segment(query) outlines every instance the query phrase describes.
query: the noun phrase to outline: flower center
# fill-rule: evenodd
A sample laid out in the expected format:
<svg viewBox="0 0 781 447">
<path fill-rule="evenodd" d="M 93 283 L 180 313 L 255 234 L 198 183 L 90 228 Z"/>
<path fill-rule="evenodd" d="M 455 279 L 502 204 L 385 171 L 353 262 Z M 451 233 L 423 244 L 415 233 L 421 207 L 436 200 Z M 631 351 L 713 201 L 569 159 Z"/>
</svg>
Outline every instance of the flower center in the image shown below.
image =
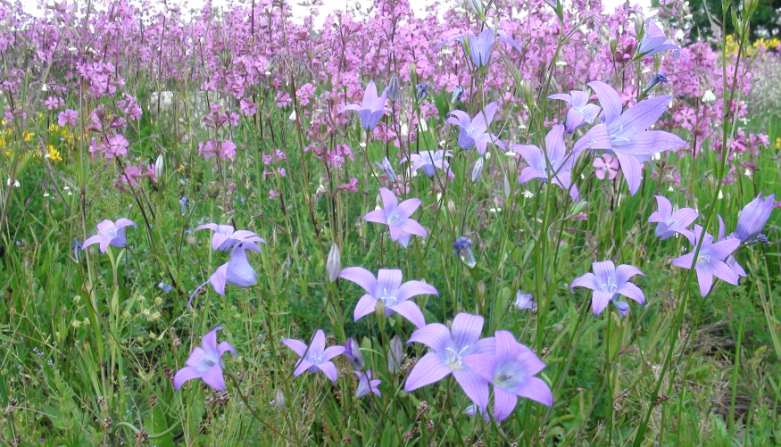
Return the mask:
<svg viewBox="0 0 781 447">
<path fill-rule="evenodd" d="M 450 346 L 445 349 L 445 362 L 448 367 L 453 371 L 463 370 L 464 366 L 463 363 L 463 359 L 464 355 L 468 348 L 468 346 L 463 347 L 460 349 L 456 349 L 456 347 Z"/>
<path fill-rule="evenodd" d="M 217 365 L 219 360 L 215 357 L 207 354 L 195 367 L 198 372 L 203 373 L 207 371 L 216 365 Z"/>
<path fill-rule="evenodd" d="M 324 358 L 323 357 L 323 353 L 321 352 L 310 352 L 307 356 L 309 362 L 313 364 L 318 365 L 322 363 Z"/>
<path fill-rule="evenodd" d="M 398 302 L 398 298 L 396 294 L 396 290 L 386 287 L 382 287 L 379 291 L 379 293 L 377 298 L 382 301 L 385 307 L 395 306 Z"/>
<path fill-rule="evenodd" d="M 603 286 L 603 290 L 610 293 L 615 293 L 617 289 L 617 284 L 615 278 L 609 277 L 604 279 Z"/>
<path fill-rule="evenodd" d="M 386 218 L 387 220 L 388 225 L 393 226 L 398 225 L 403 219 L 403 218 L 400 213 L 397 209 L 395 209 L 389 213 Z"/>
<path fill-rule="evenodd" d="M 507 389 L 511 389 L 516 387 L 521 384 L 524 380 L 522 369 L 516 362 L 510 362 L 503 365 L 496 369 L 493 381 L 494 385 L 500 388 Z"/>
</svg>

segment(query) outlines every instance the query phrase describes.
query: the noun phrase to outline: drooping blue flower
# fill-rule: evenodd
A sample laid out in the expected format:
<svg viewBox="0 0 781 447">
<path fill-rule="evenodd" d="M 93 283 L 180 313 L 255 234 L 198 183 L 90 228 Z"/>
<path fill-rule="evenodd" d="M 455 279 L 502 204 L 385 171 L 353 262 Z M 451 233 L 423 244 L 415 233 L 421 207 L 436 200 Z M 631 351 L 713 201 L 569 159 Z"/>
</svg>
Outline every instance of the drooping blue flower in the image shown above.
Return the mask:
<svg viewBox="0 0 781 447">
<path fill-rule="evenodd" d="M 750 242 L 760 236 L 776 204 L 774 193 L 764 197 L 760 194 L 750 202 L 740 211 L 736 231 L 732 234 L 744 244 Z"/>
<path fill-rule="evenodd" d="M 657 53 L 673 49 L 679 49 L 678 45 L 672 40 L 667 38 L 661 28 L 656 22 L 649 18 L 645 22 L 644 30 L 642 39 L 638 48 L 638 54 L 643 57 L 653 55 Z"/>
</svg>

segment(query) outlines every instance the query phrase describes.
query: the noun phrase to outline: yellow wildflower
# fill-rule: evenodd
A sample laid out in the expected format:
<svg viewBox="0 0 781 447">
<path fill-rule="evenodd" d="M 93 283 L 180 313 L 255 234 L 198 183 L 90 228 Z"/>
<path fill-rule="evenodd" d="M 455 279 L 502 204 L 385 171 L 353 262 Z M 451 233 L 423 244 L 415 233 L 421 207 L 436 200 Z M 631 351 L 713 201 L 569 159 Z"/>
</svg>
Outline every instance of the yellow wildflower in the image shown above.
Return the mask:
<svg viewBox="0 0 781 447">
<path fill-rule="evenodd" d="M 57 148 L 50 144 L 51 145 L 47 145 L 47 156 L 51 161 L 58 162 L 63 160 L 61 155 Z"/>
<path fill-rule="evenodd" d="M 27 131 L 26 130 L 23 134 L 23 138 L 24 142 L 31 142 L 35 135 L 34 133 Z"/>
</svg>

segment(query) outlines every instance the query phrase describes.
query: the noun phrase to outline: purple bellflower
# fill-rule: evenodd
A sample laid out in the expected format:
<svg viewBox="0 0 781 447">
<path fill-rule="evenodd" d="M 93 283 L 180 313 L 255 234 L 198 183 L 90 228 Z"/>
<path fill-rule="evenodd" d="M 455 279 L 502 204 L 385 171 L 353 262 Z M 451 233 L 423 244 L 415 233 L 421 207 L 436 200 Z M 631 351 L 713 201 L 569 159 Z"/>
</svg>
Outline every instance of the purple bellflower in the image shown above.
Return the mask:
<svg viewBox="0 0 781 447">
<path fill-rule="evenodd" d="M 521 155 L 528 165 L 521 172 L 518 182 L 523 184 L 533 179 L 541 179 L 546 182 L 550 174 L 554 184 L 569 192 L 574 201 L 579 197 L 578 188 L 572 184 L 572 170 L 574 165 L 575 157 L 573 153 L 567 153 L 564 141 L 564 125 L 555 125 L 548 133 L 545 138 L 545 151 L 534 145 L 523 145 L 511 144 L 510 148 Z"/>
<path fill-rule="evenodd" d="M 399 242 L 404 247 L 408 246 L 412 235 L 423 237 L 427 237 L 427 230 L 423 227 L 416 220 L 409 218 L 417 209 L 421 203 L 420 199 L 414 198 L 405 200 L 399 203 L 397 198 L 393 192 L 386 188 L 380 188 L 380 194 L 383 204 L 383 208 L 369 212 L 364 217 L 365 221 L 387 225 L 389 228 L 391 240 Z"/>
<path fill-rule="evenodd" d="M 336 382 L 338 375 L 337 368 L 331 360 L 344 352 L 345 348 L 341 345 L 325 347 L 326 338 L 323 330 L 318 329 L 314 335 L 308 347 L 303 341 L 294 339 L 283 339 L 283 343 L 297 354 L 299 358 L 294 371 L 294 377 L 297 377 L 307 371 L 312 372 L 320 371 L 332 382 Z"/>
<path fill-rule="evenodd" d="M 228 262 L 218 267 L 208 280 L 216 293 L 224 296 L 226 284 L 230 284 L 245 288 L 257 284 L 257 274 L 247 260 L 246 251 L 260 252 L 259 244 L 266 242 L 253 232 L 246 230 L 234 231 L 232 226 L 210 223 L 196 227 L 196 230 L 209 229 L 213 231 L 211 243 L 213 249 L 219 251 L 230 251 L 230 258 Z M 191 303 L 196 293 L 189 298 Z"/>
<path fill-rule="evenodd" d="M 359 370 L 363 369 L 365 365 L 363 357 L 358 343 L 355 339 L 351 337 L 344 344 L 345 349 L 344 354 L 350 362 L 354 370 Z"/>
<path fill-rule="evenodd" d="M 492 29 L 485 27 L 479 35 L 466 35 L 471 61 L 475 67 L 482 67 L 488 65 L 493 47 L 496 39 L 496 35 Z"/>
<path fill-rule="evenodd" d="M 506 419 L 512 412 L 516 406 L 518 397 L 524 397 L 550 407 L 553 403 L 553 395 L 547 383 L 535 376 L 545 368 L 545 364 L 527 347 L 517 342 L 512 333 L 504 330 L 498 330 L 494 335 L 495 353 L 479 353 L 466 358 L 464 362 L 480 377 L 494 386 L 494 417 L 500 422 Z"/>
<path fill-rule="evenodd" d="M 350 104 L 345 106 L 344 110 L 354 111 L 358 113 L 361 125 L 361 127 L 369 131 L 373 130 L 379 121 L 385 113 L 385 105 L 387 97 L 387 89 L 383 94 L 378 96 L 376 86 L 374 82 L 370 80 L 365 90 L 361 104 Z"/>
<path fill-rule="evenodd" d="M 743 243 L 750 242 L 759 237 L 773 210 L 776 205 L 774 194 L 766 196 L 759 195 L 746 205 L 739 213 L 736 230 L 732 235 L 737 238 Z"/>
<path fill-rule="evenodd" d="M 666 110 L 671 99 L 669 96 L 660 96 L 644 100 L 622 112 L 622 102 L 618 93 L 608 84 L 598 81 L 594 81 L 588 84 L 597 94 L 602 108 L 605 121 L 592 127 L 576 142 L 574 150 L 577 155 L 584 149 L 601 150 L 610 150 L 617 158 L 632 195 L 636 193 L 642 181 L 643 164 L 654 154 L 670 150 L 676 150 L 686 146 L 686 142 L 674 134 L 664 131 L 648 130 Z"/>
<path fill-rule="evenodd" d="M 515 299 L 513 304 L 516 309 L 523 311 L 528 311 L 535 312 L 537 308 L 536 303 L 531 293 L 525 292 L 519 289 L 516 293 Z"/>
<path fill-rule="evenodd" d="M 194 348 L 185 364 L 185 366 L 176 373 L 173 379 L 174 386 L 178 391 L 185 382 L 195 379 L 200 379 L 211 388 L 217 391 L 221 391 L 225 389 L 225 384 L 223 374 L 223 364 L 221 358 L 225 352 L 229 352 L 237 356 L 235 348 L 229 343 L 224 341 L 218 344 L 217 341 L 217 333 L 221 328 L 221 326 L 217 326 L 202 337 L 201 345 Z"/>
<path fill-rule="evenodd" d="M 638 49 L 638 53 L 641 57 L 650 56 L 660 52 L 679 48 L 677 44 L 672 40 L 667 38 L 659 25 L 651 19 L 647 19 L 645 22 L 643 38 Z"/>
<path fill-rule="evenodd" d="M 665 196 L 657 195 L 656 198 L 658 209 L 650 215 L 648 223 L 657 223 L 655 233 L 661 240 L 665 240 L 671 237 L 677 233 L 687 236 L 690 234 L 689 226 L 695 221 L 698 216 L 698 212 L 694 209 L 690 208 L 674 209 L 670 201 Z"/>
<path fill-rule="evenodd" d="M 213 231 L 211 242 L 213 251 L 229 251 L 237 245 L 241 244 L 247 247 L 253 245 L 259 250 L 258 243 L 265 243 L 265 241 L 253 232 L 246 230 L 240 230 L 236 231 L 232 225 L 227 225 L 211 223 L 196 226 L 195 231 L 207 229 Z"/>
<path fill-rule="evenodd" d="M 342 270 L 339 276 L 363 288 L 366 293 L 359 299 L 354 311 L 354 320 L 356 321 L 375 311 L 378 301 L 383 304 L 386 314 L 397 313 L 409 321 L 418 328 L 423 327 L 426 323 L 420 308 L 410 298 L 421 295 L 438 295 L 437 289 L 423 281 L 414 280 L 402 283 L 402 271 L 397 269 L 379 269 L 376 277 L 369 271 L 361 267 L 349 267 Z"/>
<path fill-rule="evenodd" d="M 455 125 L 459 127 L 458 145 L 465 150 L 476 148 L 480 156 L 485 153 L 488 142 L 497 141 L 496 137 L 488 132 L 488 129 L 495 116 L 498 107 L 496 103 L 492 102 L 485 106 L 483 110 L 477 113 L 474 117 L 470 117 L 466 112 L 459 110 L 450 111 L 450 115 L 447 119 L 448 124 Z"/>
<path fill-rule="evenodd" d="M 704 237 L 694 268 L 696 272 L 701 295 L 705 297 L 710 293 L 713 283 L 714 276 L 733 285 L 738 285 L 739 275 L 724 261 L 740 246 L 740 240 L 732 236 L 714 243 L 712 235 L 705 233 L 701 226 L 695 225 L 694 230 L 689 236 L 689 241 L 692 246 L 691 252 L 672 260 L 672 265 L 681 268 L 688 269 L 692 268 L 696 248 L 700 237 Z"/>
<path fill-rule="evenodd" d="M 547 98 L 564 101 L 569 107 L 566 118 L 565 125 L 567 133 L 573 133 L 576 129 L 585 124 L 592 124 L 595 119 L 598 115 L 600 111 L 600 107 L 595 104 L 589 104 L 589 91 L 584 91 L 572 90 L 569 94 L 561 93 L 551 95 Z"/>
<path fill-rule="evenodd" d="M 487 406 L 489 395 L 488 381 L 471 370 L 466 361 L 471 355 L 493 352 L 494 348 L 493 338 L 480 339 L 483 322 L 482 316 L 460 313 L 455 316 L 450 329 L 439 323 L 429 324 L 413 332 L 409 341 L 424 344 L 431 350 L 418 360 L 406 380 L 404 390 L 408 392 L 436 382 L 452 374 L 470 400 L 481 409 Z"/>
<path fill-rule="evenodd" d="M 628 280 L 634 276 L 643 274 L 638 268 L 630 265 L 623 264 L 616 267 L 611 260 L 592 263 L 593 273 L 589 272 L 575 279 L 571 284 L 570 288 L 581 287 L 592 290 L 592 311 L 597 316 L 612 302 L 623 316 L 627 313 L 628 307 L 626 303 L 616 299 L 618 295 L 622 295 L 635 301 L 640 304 L 644 304 L 644 295 L 641 289 Z"/>
<path fill-rule="evenodd" d="M 91 236 L 85 240 L 81 247 L 83 249 L 95 244 L 98 244 L 101 253 L 105 253 L 110 245 L 121 249 L 127 245 L 126 234 L 126 227 L 131 226 L 135 226 L 134 222 L 126 218 L 119 218 L 116 222 L 106 219 L 97 224 L 97 234 Z"/>
<path fill-rule="evenodd" d="M 444 150 L 437 150 L 435 151 L 422 151 L 418 153 L 411 154 L 409 159 L 411 172 L 415 172 L 421 169 L 425 175 L 429 177 L 433 177 L 438 169 L 446 173 L 449 178 L 453 178 L 453 173 L 449 166 L 449 158 L 452 157 L 452 152 Z"/>
<path fill-rule="evenodd" d="M 381 397 L 381 393 L 378 386 L 381 384 L 381 380 L 377 379 L 373 379 L 372 372 L 370 369 L 365 371 L 354 371 L 359 381 L 356 391 L 356 397 L 360 398 L 370 393 Z"/>
</svg>

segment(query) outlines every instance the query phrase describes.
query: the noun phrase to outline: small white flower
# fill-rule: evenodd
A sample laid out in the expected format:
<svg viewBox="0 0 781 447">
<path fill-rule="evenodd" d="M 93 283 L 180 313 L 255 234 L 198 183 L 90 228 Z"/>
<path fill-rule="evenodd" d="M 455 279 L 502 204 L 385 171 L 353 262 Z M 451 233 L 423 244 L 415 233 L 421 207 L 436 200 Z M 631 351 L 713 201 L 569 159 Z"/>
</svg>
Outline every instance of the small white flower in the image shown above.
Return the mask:
<svg viewBox="0 0 781 447">
<path fill-rule="evenodd" d="M 294 109 L 289 116 L 289 120 L 291 121 L 295 121 L 296 119 L 296 112 Z"/>
<path fill-rule="evenodd" d="M 14 187 L 19 188 L 20 186 L 18 179 L 14 179 L 13 184 Z M 8 178 L 6 183 L 9 188 L 12 184 L 11 178 Z"/>
<path fill-rule="evenodd" d="M 720 200 L 722 200 L 724 197 L 723 190 L 719 190 L 718 197 L 716 197 Z"/>
<path fill-rule="evenodd" d="M 522 194 L 524 198 L 530 199 L 534 197 L 534 193 L 529 190 L 524 190 Z"/>
<path fill-rule="evenodd" d="M 716 101 L 716 97 L 714 93 L 709 89 L 703 94 L 702 98 L 702 102 L 706 103 L 710 103 Z"/>
</svg>

